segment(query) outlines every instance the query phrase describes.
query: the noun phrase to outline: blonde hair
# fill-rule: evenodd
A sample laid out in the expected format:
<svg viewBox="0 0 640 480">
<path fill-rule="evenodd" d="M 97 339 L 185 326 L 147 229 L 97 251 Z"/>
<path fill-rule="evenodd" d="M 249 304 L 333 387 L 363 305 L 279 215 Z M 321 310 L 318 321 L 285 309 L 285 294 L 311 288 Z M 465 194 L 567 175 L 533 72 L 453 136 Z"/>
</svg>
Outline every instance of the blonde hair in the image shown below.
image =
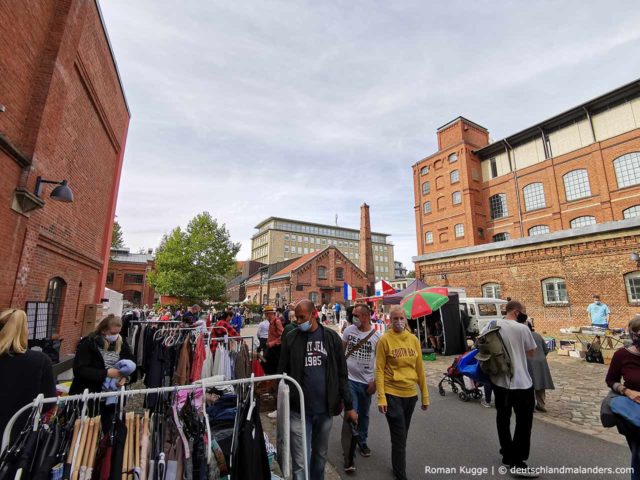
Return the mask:
<svg viewBox="0 0 640 480">
<path fill-rule="evenodd" d="M 15 353 L 25 353 L 28 347 L 28 325 L 26 313 L 22 310 L 16 309 L 6 309 L 0 313 L 0 355 Z"/>
<path fill-rule="evenodd" d="M 395 312 L 400 311 L 406 319 L 406 313 L 401 305 L 393 305 L 390 309 L 389 313 L 389 317 L 391 317 Z"/>
<path fill-rule="evenodd" d="M 95 336 L 98 340 L 102 342 L 102 348 L 106 349 L 109 345 L 106 339 L 104 339 L 103 334 L 107 331 L 113 326 L 118 326 L 122 329 L 122 322 L 121 318 L 112 314 L 110 314 L 102 320 L 101 320 L 94 331 Z M 115 350 L 118 354 L 121 350 L 122 344 L 122 338 L 120 335 L 116 341 Z"/>
</svg>

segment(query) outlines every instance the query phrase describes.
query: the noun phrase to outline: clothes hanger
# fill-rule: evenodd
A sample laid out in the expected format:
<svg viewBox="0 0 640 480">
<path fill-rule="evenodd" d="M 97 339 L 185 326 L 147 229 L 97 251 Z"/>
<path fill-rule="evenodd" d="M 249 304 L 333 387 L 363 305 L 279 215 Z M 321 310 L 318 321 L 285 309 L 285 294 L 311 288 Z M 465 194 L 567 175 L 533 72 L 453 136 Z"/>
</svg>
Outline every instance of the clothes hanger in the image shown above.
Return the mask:
<svg viewBox="0 0 640 480">
<path fill-rule="evenodd" d="M 253 372 L 251 375 L 250 391 L 249 396 L 250 394 L 250 404 L 247 416 L 247 421 L 250 420 L 253 410 L 256 404 L 254 394 L 254 388 L 255 384 L 254 379 L 255 377 Z"/>
<path fill-rule="evenodd" d="M 211 428 L 209 422 L 209 418 L 206 409 L 206 388 L 203 381 L 202 386 L 202 408 L 205 426 L 206 426 L 207 440 L 207 464 L 210 466 L 212 458 L 212 437 Z"/>
</svg>

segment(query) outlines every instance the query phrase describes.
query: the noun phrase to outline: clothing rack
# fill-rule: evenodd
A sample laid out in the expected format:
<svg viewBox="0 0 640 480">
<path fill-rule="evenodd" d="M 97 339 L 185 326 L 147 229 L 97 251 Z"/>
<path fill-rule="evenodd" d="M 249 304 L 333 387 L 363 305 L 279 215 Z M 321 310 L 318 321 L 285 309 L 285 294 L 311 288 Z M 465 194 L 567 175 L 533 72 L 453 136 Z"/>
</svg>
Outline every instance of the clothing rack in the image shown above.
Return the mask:
<svg viewBox="0 0 640 480">
<path fill-rule="evenodd" d="M 83 401 L 82 420 L 87 419 L 87 400 L 104 399 L 117 396 L 121 407 L 124 403 L 124 399 L 131 396 L 176 392 L 186 390 L 205 389 L 211 387 L 219 387 L 231 385 L 253 385 L 258 382 L 277 380 L 284 380 L 292 383 L 299 392 L 302 436 L 302 445 L 304 464 L 308 466 L 306 429 L 304 395 L 301 385 L 293 378 L 285 374 L 275 374 L 266 376 L 232 380 L 221 380 L 203 379 L 189 385 L 151 388 L 147 389 L 127 390 L 123 387 L 118 392 L 109 392 L 89 393 L 87 389 L 82 394 L 63 397 L 56 397 L 44 398 L 42 394 L 31 402 L 20 409 L 9 420 L 3 433 L 1 453 L 5 451 L 9 444 L 11 432 L 15 423 L 21 414 L 31 409 L 36 409 L 38 413 L 33 420 L 35 428 L 40 418 L 39 414 L 45 404 L 63 404 L 67 402 Z M 304 468 L 305 480 L 309 480 L 308 468 Z M 78 443 L 76 443 L 75 452 L 77 453 Z M 285 433 L 290 436 L 290 431 Z"/>
</svg>

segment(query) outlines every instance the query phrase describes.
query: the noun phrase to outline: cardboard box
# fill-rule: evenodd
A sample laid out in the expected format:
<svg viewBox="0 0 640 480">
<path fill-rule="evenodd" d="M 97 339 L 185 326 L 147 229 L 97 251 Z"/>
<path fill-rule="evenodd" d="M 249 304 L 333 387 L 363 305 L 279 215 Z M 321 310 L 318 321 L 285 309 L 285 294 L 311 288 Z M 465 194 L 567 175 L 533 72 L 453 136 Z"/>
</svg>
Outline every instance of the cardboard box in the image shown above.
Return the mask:
<svg viewBox="0 0 640 480">
<path fill-rule="evenodd" d="M 558 355 L 565 356 L 569 356 L 569 351 L 567 350 L 562 349 L 558 349 L 557 351 Z"/>
<path fill-rule="evenodd" d="M 86 304 L 85 307 L 83 320 L 81 332 L 82 337 L 86 336 L 90 333 L 94 331 L 97 325 L 102 318 L 103 306 L 102 304 Z"/>
<path fill-rule="evenodd" d="M 585 351 L 581 351 L 573 350 L 575 351 L 570 351 L 568 352 L 570 357 L 576 358 L 580 358 L 581 359 L 586 357 L 586 353 Z"/>
<path fill-rule="evenodd" d="M 575 347 L 576 341 L 570 340 L 560 340 L 559 345 L 560 343 L 560 349 L 562 350 L 566 350 L 570 351 L 575 350 Z"/>
</svg>

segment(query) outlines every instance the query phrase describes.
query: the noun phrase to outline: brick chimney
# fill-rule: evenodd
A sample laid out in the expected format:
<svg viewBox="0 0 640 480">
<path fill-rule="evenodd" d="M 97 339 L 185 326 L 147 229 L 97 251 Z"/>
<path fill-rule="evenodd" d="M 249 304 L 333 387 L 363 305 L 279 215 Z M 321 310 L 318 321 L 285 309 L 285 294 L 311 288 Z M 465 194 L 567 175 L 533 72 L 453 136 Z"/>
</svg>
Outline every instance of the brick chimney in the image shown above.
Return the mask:
<svg viewBox="0 0 640 480">
<path fill-rule="evenodd" d="M 368 282 L 367 291 L 365 292 L 367 296 L 371 296 L 374 294 L 375 282 L 375 277 L 373 256 L 372 239 L 370 221 L 369 207 L 365 202 L 361 206 L 360 232 L 359 253 L 361 270 L 366 274 Z"/>
</svg>

